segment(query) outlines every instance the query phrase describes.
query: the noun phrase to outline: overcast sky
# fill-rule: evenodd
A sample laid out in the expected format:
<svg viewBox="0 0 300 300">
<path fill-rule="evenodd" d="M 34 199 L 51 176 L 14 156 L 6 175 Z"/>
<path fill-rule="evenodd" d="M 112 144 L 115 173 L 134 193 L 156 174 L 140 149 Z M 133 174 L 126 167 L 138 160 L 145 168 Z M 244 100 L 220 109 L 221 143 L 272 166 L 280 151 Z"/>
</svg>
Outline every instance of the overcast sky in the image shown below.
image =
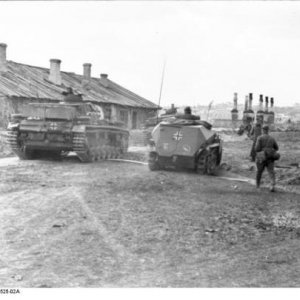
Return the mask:
<svg viewBox="0 0 300 300">
<path fill-rule="evenodd" d="M 277 105 L 292 105 L 296 102 L 300 102 L 300 2 L 235 2 L 200 2 L 177 1 L 173 2 L 127 2 L 123 1 L 111 2 L 0 2 L 0 41 L 7 44 L 7 60 L 49 68 L 49 58 L 58 58 L 62 60 L 61 70 L 82 74 L 82 64 L 86 62 L 92 63 L 92 76 L 97 77 L 102 73 L 107 73 L 112 80 L 156 103 L 158 102 L 162 73 L 163 63 L 166 59 L 165 79 L 162 92 L 161 105 L 165 106 L 170 104 L 183 105 L 208 104 L 212 99 L 216 103 L 232 101 L 234 92 L 239 93 L 239 103 L 244 102 L 245 95 L 250 92 L 254 93 L 254 103 L 258 103 L 258 93 L 274 98 Z"/>
</svg>

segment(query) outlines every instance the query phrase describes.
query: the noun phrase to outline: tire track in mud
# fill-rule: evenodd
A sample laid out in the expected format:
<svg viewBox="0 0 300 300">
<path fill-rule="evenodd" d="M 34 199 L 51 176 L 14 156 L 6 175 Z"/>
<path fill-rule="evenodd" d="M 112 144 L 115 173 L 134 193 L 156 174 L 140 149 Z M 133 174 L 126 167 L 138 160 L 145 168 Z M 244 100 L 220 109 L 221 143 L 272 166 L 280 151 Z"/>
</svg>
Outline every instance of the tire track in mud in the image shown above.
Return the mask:
<svg viewBox="0 0 300 300">
<path fill-rule="evenodd" d="M 56 181 L 49 182 L 49 169 L 43 166 L 39 173 L 34 173 L 35 169 L 26 172 L 25 164 L 17 165 L 16 172 L 20 166 L 20 173 L 10 172 L 9 175 L 13 174 L 12 181 L 10 177 L 5 179 L 5 184 L 11 186 L 12 190 L 3 193 L 0 197 L 2 210 L 0 216 L 8 221 L 0 226 L 1 250 L 0 282 L 13 286 L 17 282 L 12 278 L 13 274 L 20 274 L 25 278 L 17 284 L 26 287 L 32 287 L 47 281 L 52 286 L 72 286 L 79 284 L 75 274 L 81 273 L 85 275 L 82 280 L 100 281 L 106 286 L 114 286 L 121 281 L 125 284 L 129 282 L 133 283 L 141 277 L 145 267 L 140 264 L 135 254 L 119 242 L 114 233 L 109 230 L 102 215 L 93 210 L 93 200 L 90 206 L 85 198 L 89 188 L 89 179 L 80 182 L 74 177 L 71 182 L 69 178 L 61 177 L 58 169 L 52 170 L 56 173 Z M 97 247 L 107 249 L 109 261 L 107 265 L 103 256 L 103 262 L 107 267 L 104 272 L 105 278 L 101 278 L 100 274 L 92 266 L 93 257 L 87 258 L 87 266 L 72 265 L 72 259 L 63 256 L 68 255 L 68 248 L 75 252 L 78 259 L 86 254 L 90 256 L 90 252 L 95 251 L 94 260 L 97 256 Z M 59 261 L 65 266 L 62 278 L 57 268 L 57 259 L 60 255 Z M 60 221 L 64 222 L 66 218 L 66 226 L 53 230 L 53 225 Z M 117 281 L 108 279 L 115 273 L 119 273 Z M 35 231 L 40 236 L 37 240 L 31 230 Z M 119 229 L 122 223 L 122 217 L 117 221 Z M 13 190 L 13 187 L 16 183 L 21 190 Z M 41 262 L 43 266 L 33 270 L 35 265 L 40 265 Z M 90 244 L 92 250 L 85 253 Z M 67 208 L 66 212 L 59 212 L 63 208 Z M 11 237 L 6 233 L 12 229 Z M 84 243 L 82 256 L 80 248 Z M 81 169 L 79 178 L 83 178 Z M 20 239 L 16 242 L 11 241 L 15 239 Z M 74 176 L 74 169 L 71 174 Z M 28 177 L 32 172 L 33 176 Z M 88 231 L 88 235 L 83 234 Z"/>
<path fill-rule="evenodd" d="M 61 250 L 63 255 L 68 248 L 65 243 L 73 243 L 72 247 L 76 254 L 79 249 L 73 239 L 80 235 L 81 230 L 95 231 L 102 241 L 113 254 L 111 258 L 119 264 L 131 266 L 134 261 L 134 257 L 121 245 L 114 239 L 94 213 L 85 202 L 80 188 L 69 187 L 66 189 L 55 189 L 55 193 L 52 193 L 52 189 L 48 190 L 43 189 L 35 190 L 24 197 L 24 191 L 11 193 L 5 196 L 5 201 L 0 201 L 4 206 L 0 213 L 0 218 L 8 220 L 7 224 L 3 224 L 0 228 L 0 247 L 0 282 L 13 286 L 16 282 L 13 278 L 15 274 L 22 277 L 22 282 L 19 282 L 20 286 L 32 287 L 39 283 L 47 282 L 47 286 L 70 286 L 79 285 L 78 281 L 73 277 L 73 273 L 78 272 L 83 267 L 69 265 L 68 259 L 62 258 L 66 269 L 67 275 L 62 277 L 55 270 L 56 263 L 54 261 Z M 20 240 L 25 240 L 27 245 L 30 238 L 28 235 L 28 230 L 23 231 L 20 227 L 25 224 L 24 228 L 28 228 L 31 221 L 36 215 L 28 215 L 29 212 L 36 208 L 32 201 L 37 201 L 44 194 L 44 200 L 41 209 L 37 210 L 36 214 L 42 214 L 46 209 L 53 213 L 53 205 L 58 198 L 64 204 L 57 209 L 70 206 L 74 207 L 70 217 L 74 223 L 65 225 L 60 232 L 51 233 L 53 224 L 57 224 L 57 215 L 54 211 L 54 217 L 45 220 L 46 226 L 46 234 L 43 235 L 43 228 L 36 231 L 42 236 L 39 240 L 25 247 Z M 93 273 L 92 265 L 88 264 L 83 270 L 84 278 L 91 280 L 99 280 L 99 275 Z M 96 240 L 95 234 L 84 239 L 84 243 L 88 244 L 92 240 Z M 43 267 L 32 271 L 32 266 L 38 264 L 41 258 Z M 7 236 L 7 228 L 13 228 L 16 233 L 12 236 Z M 82 223 L 78 223 L 78 214 L 87 216 Z M 21 202 L 26 201 L 28 209 L 22 209 L 23 204 Z M 15 218 L 19 218 L 22 223 L 15 223 Z M 39 260 L 39 254 L 35 253 L 42 253 L 42 256 Z M 20 219 L 21 214 L 26 215 Z M 11 240 L 16 240 L 13 244 Z M 63 244 L 62 249 L 59 244 Z M 56 244 L 60 247 L 56 249 Z"/>
<path fill-rule="evenodd" d="M 118 258 L 124 259 L 127 257 L 128 260 L 133 260 L 134 256 L 130 253 L 129 253 L 127 249 L 115 239 L 113 238 L 111 233 L 107 230 L 103 224 L 85 201 L 81 195 L 82 191 L 78 188 L 76 189 L 72 188 L 72 194 L 73 196 L 81 206 L 83 210 L 88 217 L 88 218 L 86 222 L 90 225 L 92 229 L 99 233 L 104 243 L 108 245 L 111 250 L 116 253 Z M 90 221 L 88 221 L 89 218 Z"/>
<path fill-rule="evenodd" d="M 6 286 L 21 286 L 32 287 L 32 284 L 28 280 L 28 272 L 37 258 L 34 254 L 37 250 L 46 249 L 46 243 L 41 239 L 38 244 L 36 243 L 29 245 L 22 245 L 23 241 L 27 242 L 27 230 L 23 231 L 22 224 L 26 223 L 33 215 L 28 215 L 26 210 L 30 205 L 23 206 L 24 204 L 19 201 L 29 203 L 33 200 L 35 200 L 43 194 L 38 192 L 32 193 L 31 191 L 22 189 L 22 191 L 14 191 L 0 196 L 0 216 L 2 221 L 0 229 L 1 238 L 0 247 L 1 266 L 0 273 L 0 282 Z M 58 275 L 52 274 L 57 276 L 56 280 L 59 281 Z"/>
<path fill-rule="evenodd" d="M 86 202 L 83 196 L 81 195 L 83 191 L 77 188 L 78 189 L 72 189 L 72 195 L 81 206 L 84 212 L 88 218 L 86 219 L 86 223 L 90 229 L 95 230 L 100 236 L 102 240 L 115 255 L 114 259 L 116 260 L 118 267 L 116 271 L 123 275 L 119 278 L 118 278 L 117 282 L 111 281 L 102 285 L 105 287 L 123 287 L 146 286 L 147 284 L 148 278 L 154 278 L 156 275 L 151 271 L 147 271 L 147 266 L 142 263 L 137 255 L 133 254 L 114 237 L 114 233 L 108 231 L 103 223 L 96 214 L 90 207 Z M 93 276 L 92 272 L 88 267 L 87 272 L 92 279 Z M 122 217 L 119 226 L 121 229 L 122 224 Z M 108 275 L 113 277 L 113 274 Z"/>
</svg>

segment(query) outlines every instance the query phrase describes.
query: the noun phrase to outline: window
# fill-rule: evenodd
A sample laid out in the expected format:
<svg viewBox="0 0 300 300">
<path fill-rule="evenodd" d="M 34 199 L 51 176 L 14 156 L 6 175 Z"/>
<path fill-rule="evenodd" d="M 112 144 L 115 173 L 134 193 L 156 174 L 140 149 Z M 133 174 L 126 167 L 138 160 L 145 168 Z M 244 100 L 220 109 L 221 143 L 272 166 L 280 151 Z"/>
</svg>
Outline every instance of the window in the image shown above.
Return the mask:
<svg viewBox="0 0 300 300">
<path fill-rule="evenodd" d="M 128 123 L 128 111 L 126 110 L 120 110 L 120 121 L 122 121 L 127 127 Z"/>
<path fill-rule="evenodd" d="M 104 118 L 107 120 L 111 120 L 112 111 L 110 107 L 106 107 L 105 109 L 104 107 Z"/>
</svg>

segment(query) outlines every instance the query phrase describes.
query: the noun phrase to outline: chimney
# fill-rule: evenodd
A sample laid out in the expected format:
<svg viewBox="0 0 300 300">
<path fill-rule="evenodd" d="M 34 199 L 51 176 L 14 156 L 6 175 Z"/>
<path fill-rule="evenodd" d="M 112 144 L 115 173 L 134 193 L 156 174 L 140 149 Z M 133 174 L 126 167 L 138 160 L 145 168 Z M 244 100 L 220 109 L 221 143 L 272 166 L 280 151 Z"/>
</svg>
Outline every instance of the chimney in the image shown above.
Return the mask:
<svg viewBox="0 0 300 300">
<path fill-rule="evenodd" d="M 268 107 L 269 101 L 268 100 L 268 96 L 266 96 L 265 99 L 265 112 L 268 112 Z"/>
<path fill-rule="evenodd" d="M 270 125 L 274 124 L 275 123 L 275 119 L 274 104 L 274 99 L 272 96 L 270 99 L 270 108 L 268 121 Z"/>
<path fill-rule="evenodd" d="M 50 59 L 50 69 L 49 80 L 55 84 L 57 85 L 61 85 L 61 79 L 60 68 L 61 60 L 57 59 Z"/>
<path fill-rule="evenodd" d="M 256 122 L 262 125 L 264 121 L 263 103 L 263 96 L 264 95 L 260 94 L 259 99 L 259 106 L 258 110 L 256 114 Z"/>
<path fill-rule="evenodd" d="M 84 63 L 83 66 L 83 74 L 84 80 L 90 80 L 91 76 L 91 68 L 92 64 L 90 63 Z"/>
<path fill-rule="evenodd" d="M 236 110 L 237 110 L 238 95 L 238 93 L 234 93 L 234 105 L 233 109 Z"/>
<path fill-rule="evenodd" d="M 258 111 L 260 112 L 263 111 L 263 96 L 262 93 L 259 97 L 259 107 Z"/>
<path fill-rule="evenodd" d="M 234 100 L 233 98 L 234 105 L 232 111 L 231 109 L 231 114 L 233 125 L 236 126 L 236 124 L 235 124 L 238 120 L 238 111 L 237 107 L 238 95 L 237 93 L 234 93 Z"/>
<path fill-rule="evenodd" d="M 253 94 L 251 93 L 249 93 L 249 111 L 253 112 L 252 107 L 253 98 Z"/>
<path fill-rule="evenodd" d="M 0 72 L 5 72 L 7 69 L 6 52 L 7 45 L 4 43 L 0 43 Z"/>
<path fill-rule="evenodd" d="M 272 110 L 273 112 L 274 106 L 274 99 L 272 96 L 270 99 L 270 110 Z"/>
<path fill-rule="evenodd" d="M 110 86 L 109 85 L 108 78 L 108 74 L 101 73 L 103 74 L 100 74 L 101 79 L 100 79 L 102 84 L 106 87 Z"/>
<path fill-rule="evenodd" d="M 248 106 L 249 100 L 247 94 L 245 97 L 245 103 L 244 112 L 247 112 L 248 110 Z"/>
</svg>

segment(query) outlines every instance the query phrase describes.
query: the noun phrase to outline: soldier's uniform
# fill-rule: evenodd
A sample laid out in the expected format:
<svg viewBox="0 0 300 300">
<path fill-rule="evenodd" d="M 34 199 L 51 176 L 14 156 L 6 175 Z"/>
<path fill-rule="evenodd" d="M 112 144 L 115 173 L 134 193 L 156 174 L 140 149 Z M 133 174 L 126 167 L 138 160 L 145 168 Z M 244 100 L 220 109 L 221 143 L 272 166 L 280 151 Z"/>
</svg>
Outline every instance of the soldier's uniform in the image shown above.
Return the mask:
<svg viewBox="0 0 300 300">
<path fill-rule="evenodd" d="M 250 134 L 253 141 L 252 147 L 250 152 L 250 156 L 251 160 L 252 161 L 254 162 L 256 157 L 256 153 L 255 148 L 258 137 L 261 136 L 262 132 L 261 124 L 257 123 L 252 129 Z"/>
<path fill-rule="evenodd" d="M 267 159 L 263 161 L 262 162 L 258 160 L 256 162 L 257 167 L 256 182 L 256 186 L 259 187 L 260 185 L 261 177 L 265 168 L 267 168 L 271 181 L 271 186 L 270 190 L 274 192 L 275 184 L 275 177 L 274 164 L 274 160 L 272 159 Z M 264 134 L 258 137 L 255 147 L 255 148 L 256 153 L 263 151 L 268 148 L 271 149 L 278 151 L 279 148 L 277 143 L 275 139 L 272 137 L 268 135 L 268 126 L 264 126 L 263 128 L 264 130 Z"/>
<path fill-rule="evenodd" d="M 200 120 L 200 116 L 193 115 L 192 112 L 191 108 L 188 105 L 184 110 L 184 114 L 180 113 L 182 114 L 176 114 L 175 117 L 176 119 L 193 120 Z"/>
</svg>

